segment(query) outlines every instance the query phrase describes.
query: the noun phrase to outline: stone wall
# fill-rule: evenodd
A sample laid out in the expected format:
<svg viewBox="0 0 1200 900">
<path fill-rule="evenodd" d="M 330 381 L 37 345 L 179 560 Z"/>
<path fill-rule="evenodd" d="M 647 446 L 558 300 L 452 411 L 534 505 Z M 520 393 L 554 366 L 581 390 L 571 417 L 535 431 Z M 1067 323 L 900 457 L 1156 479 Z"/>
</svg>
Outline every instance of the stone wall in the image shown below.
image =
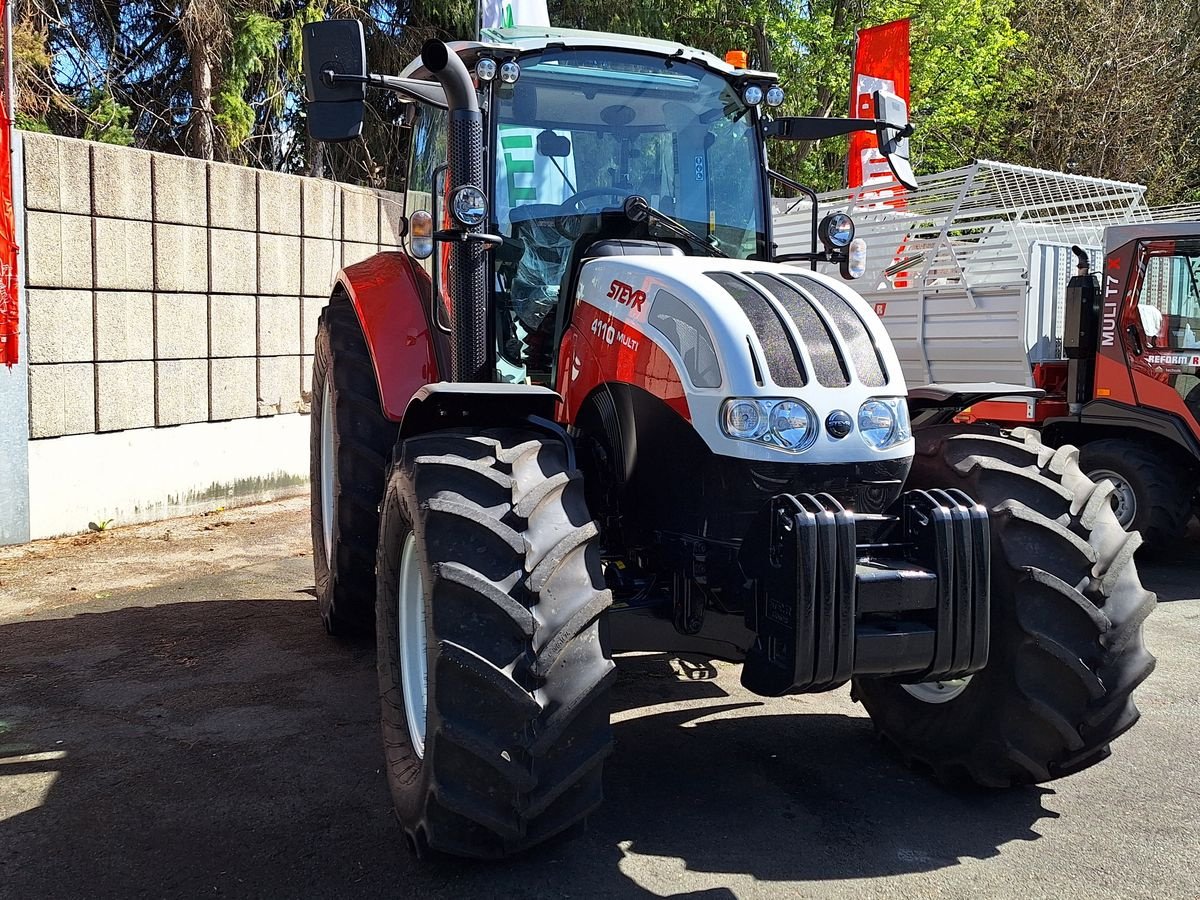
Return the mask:
<svg viewBox="0 0 1200 900">
<path fill-rule="evenodd" d="M 39 134 L 17 132 L 14 162 L 18 228 L 25 234 L 20 258 L 25 334 L 22 365 L 4 374 L 1 391 L 22 390 L 28 375 L 28 414 L 17 427 L 1 419 L 0 464 L 23 483 L 7 485 L 19 500 L 0 508 L 0 540 L 20 540 L 86 530 L 88 521 L 141 522 L 304 490 L 308 467 L 308 402 L 316 322 L 338 269 L 395 246 L 402 196 L 312 179 Z"/>
<path fill-rule="evenodd" d="M 306 412 L 316 320 L 338 269 L 396 245 L 396 223 L 403 210 L 400 196 L 324 181 L 27 132 L 23 137 L 26 234 L 23 255 L 27 293 L 30 430 L 33 439 Z"/>
</svg>

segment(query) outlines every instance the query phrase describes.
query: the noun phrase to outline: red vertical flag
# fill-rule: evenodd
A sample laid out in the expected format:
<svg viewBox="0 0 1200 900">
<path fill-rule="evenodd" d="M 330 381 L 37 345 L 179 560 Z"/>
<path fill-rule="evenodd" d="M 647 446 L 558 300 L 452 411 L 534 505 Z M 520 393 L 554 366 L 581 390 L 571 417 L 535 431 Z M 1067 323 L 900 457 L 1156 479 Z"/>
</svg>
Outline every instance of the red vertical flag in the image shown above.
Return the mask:
<svg viewBox="0 0 1200 900">
<path fill-rule="evenodd" d="M 4 31 L 3 40 L 4 65 L 0 69 L 5 75 L 4 82 L 0 89 L 0 182 L 0 363 L 10 367 L 17 362 L 19 333 L 16 269 L 18 251 L 13 202 L 13 182 L 11 147 L 12 132 L 10 84 L 12 38 L 8 33 L 7 0 L 0 0 L 0 24 Z"/>
<path fill-rule="evenodd" d="M 910 97 L 909 19 L 904 19 L 861 30 L 857 34 L 856 51 L 851 84 L 850 117 L 874 118 L 873 95 L 876 90 L 886 90 L 899 96 L 907 103 Z M 875 132 L 856 132 L 850 136 L 848 160 L 848 187 L 855 188 L 875 181 L 888 182 L 895 181 L 886 161 L 879 152 Z"/>
</svg>

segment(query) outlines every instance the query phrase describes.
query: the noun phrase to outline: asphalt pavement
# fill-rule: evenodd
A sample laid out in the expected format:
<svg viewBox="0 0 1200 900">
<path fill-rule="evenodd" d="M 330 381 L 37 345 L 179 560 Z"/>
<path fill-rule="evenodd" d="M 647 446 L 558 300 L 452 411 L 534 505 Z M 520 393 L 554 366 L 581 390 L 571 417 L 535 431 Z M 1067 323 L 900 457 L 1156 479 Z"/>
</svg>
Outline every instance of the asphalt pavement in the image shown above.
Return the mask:
<svg viewBox="0 0 1200 900">
<path fill-rule="evenodd" d="M 0 898 L 146 897 L 992 897 L 1200 898 L 1200 562 L 1195 541 L 1169 560 L 1142 569 L 1162 601 L 1146 625 L 1160 667 L 1136 696 L 1144 716 L 1102 765 L 1048 786 L 999 792 L 951 792 L 910 770 L 875 740 L 868 720 L 846 691 L 765 701 L 740 689 L 737 666 L 654 654 L 624 658 L 614 696 L 615 753 L 606 772 L 606 803 L 583 831 L 506 863 L 418 862 L 410 855 L 392 818 L 379 747 L 373 643 L 344 642 L 323 635 L 312 598 L 306 510 L 295 503 L 219 529 L 199 524 L 181 540 L 235 545 L 270 548 L 258 558 L 241 554 L 226 565 L 170 565 L 132 586 L 103 590 L 87 578 L 103 558 L 120 586 L 121 552 L 137 557 L 140 539 L 11 555 L 0 569 Z"/>
</svg>

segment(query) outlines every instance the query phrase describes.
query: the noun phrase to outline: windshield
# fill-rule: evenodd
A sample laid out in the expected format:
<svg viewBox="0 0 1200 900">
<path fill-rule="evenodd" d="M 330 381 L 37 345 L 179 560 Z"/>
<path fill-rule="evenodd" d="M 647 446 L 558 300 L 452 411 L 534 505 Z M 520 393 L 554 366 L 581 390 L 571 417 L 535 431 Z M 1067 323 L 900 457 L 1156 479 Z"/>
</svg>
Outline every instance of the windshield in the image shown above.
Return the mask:
<svg viewBox="0 0 1200 900">
<path fill-rule="evenodd" d="M 622 208 L 623 199 L 632 194 L 643 195 L 653 208 L 671 217 L 730 257 L 748 258 L 765 246 L 760 166 L 750 113 L 730 82 L 696 64 L 622 51 L 563 49 L 520 58 L 521 75 L 515 86 L 498 85 L 495 109 L 496 184 L 493 193 L 494 226 L 504 237 L 513 237 L 514 224 Z"/>
<path fill-rule="evenodd" d="M 1146 262 L 1138 292 L 1138 309 L 1146 336 L 1157 346 L 1181 349 L 1200 349 L 1200 238 L 1144 242 Z"/>
</svg>

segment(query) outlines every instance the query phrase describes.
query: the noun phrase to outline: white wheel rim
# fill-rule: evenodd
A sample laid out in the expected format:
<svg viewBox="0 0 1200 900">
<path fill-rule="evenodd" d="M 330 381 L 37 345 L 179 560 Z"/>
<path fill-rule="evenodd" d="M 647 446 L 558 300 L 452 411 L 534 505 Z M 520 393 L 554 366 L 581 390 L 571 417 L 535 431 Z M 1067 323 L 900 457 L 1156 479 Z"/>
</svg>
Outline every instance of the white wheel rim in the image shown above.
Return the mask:
<svg viewBox="0 0 1200 900">
<path fill-rule="evenodd" d="M 901 685 L 911 696 L 925 703 L 938 704 L 949 702 L 957 697 L 964 691 L 973 677 L 969 675 L 959 679 Z"/>
<path fill-rule="evenodd" d="M 1137 514 L 1137 499 L 1132 487 L 1126 479 L 1111 470 L 1099 469 L 1086 474 L 1092 481 L 1108 480 L 1113 486 L 1112 503 L 1114 512 L 1120 525 L 1127 529 Z"/>
<path fill-rule="evenodd" d="M 402 550 L 398 594 L 399 661 L 401 671 L 402 691 L 411 743 L 417 758 L 423 758 L 426 730 L 428 674 L 425 610 L 425 594 L 419 561 L 417 556 L 415 535 L 409 533 Z"/>
<path fill-rule="evenodd" d="M 332 567 L 334 502 L 334 430 L 331 391 L 330 373 L 327 369 L 323 393 L 321 423 L 321 508 L 324 549 L 327 565 Z"/>
</svg>

